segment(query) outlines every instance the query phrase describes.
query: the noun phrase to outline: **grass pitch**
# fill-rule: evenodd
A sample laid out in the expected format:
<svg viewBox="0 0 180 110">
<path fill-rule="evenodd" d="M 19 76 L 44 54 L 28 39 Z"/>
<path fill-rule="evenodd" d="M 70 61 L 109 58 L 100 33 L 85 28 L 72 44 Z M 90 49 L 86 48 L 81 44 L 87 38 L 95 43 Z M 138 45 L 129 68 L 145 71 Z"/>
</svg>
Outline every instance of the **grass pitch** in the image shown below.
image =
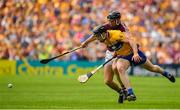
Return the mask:
<svg viewBox="0 0 180 110">
<path fill-rule="evenodd" d="M 130 77 L 133 88 L 138 100 L 134 102 L 129 102 L 127 101 L 123 104 L 117 104 L 118 94 L 109 88 L 103 83 L 103 75 L 99 73 L 95 75 L 85 84 L 80 84 L 77 80 L 78 75 L 68 76 L 69 75 L 62 76 L 58 78 L 54 76 L 25 76 L 3 77 L 0 78 L 0 109 L 58 109 L 117 109 L 137 109 L 141 108 L 162 109 L 180 109 L 180 78 L 176 78 L 176 84 L 171 83 L 163 77 Z M 10 88 L 7 87 L 8 83 L 12 83 L 14 87 Z"/>
</svg>

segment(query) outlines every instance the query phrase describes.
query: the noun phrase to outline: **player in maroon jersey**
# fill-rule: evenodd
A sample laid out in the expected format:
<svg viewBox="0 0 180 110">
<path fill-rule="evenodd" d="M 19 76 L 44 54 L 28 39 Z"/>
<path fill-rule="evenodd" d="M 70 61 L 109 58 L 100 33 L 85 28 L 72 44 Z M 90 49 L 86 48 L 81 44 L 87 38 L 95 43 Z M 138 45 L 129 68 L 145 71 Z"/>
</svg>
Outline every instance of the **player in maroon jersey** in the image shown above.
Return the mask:
<svg viewBox="0 0 180 110">
<path fill-rule="evenodd" d="M 112 62 L 114 61 L 112 61 L 110 62 L 104 66 L 104 81 L 107 86 L 109 86 L 109 87 L 117 92 L 118 92 L 119 96 L 118 102 L 121 103 L 123 103 L 124 99 L 126 99 L 126 89 L 120 79 L 119 75 L 114 71 L 113 72 L 112 66 Z M 111 11 L 107 17 L 108 23 L 102 24 L 105 26 L 106 30 L 119 30 L 123 32 L 128 32 L 128 30 L 124 23 L 122 23 L 120 19 L 121 19 L 121 14 L 117 11 L 112 11 L 112 13 Z M 92 34 L 86 41 L 82 43 L 82 47 L 86 47 L 88 44 L 89 43 L 95 40 L 95 36 Z M 111 58 L 112 58 L 114 53 L 111 52 L 107 50 L 106 53 L 105 61 L 106 61 Z M 120 82 L 121 87 L 119 87 L 117 83 L 113 81 L 114 74 L 118 75 L 117 77 L 119 84 Z M 115 68 L 114 70 L 116 70 Z"/>
</svg>

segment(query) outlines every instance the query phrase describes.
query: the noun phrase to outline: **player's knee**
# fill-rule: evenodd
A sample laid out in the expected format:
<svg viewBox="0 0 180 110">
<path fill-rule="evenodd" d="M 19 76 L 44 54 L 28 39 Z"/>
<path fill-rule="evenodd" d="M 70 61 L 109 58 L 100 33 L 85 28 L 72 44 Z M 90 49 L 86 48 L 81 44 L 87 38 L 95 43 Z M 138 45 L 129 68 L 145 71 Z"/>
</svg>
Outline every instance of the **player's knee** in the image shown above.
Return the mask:
<svg viewBox="0 0 180 110">
<path fill-rule="evenodd" d="M 123 66 L 120 66 L 116 69 L 118 69 L 119 74 L 124 74 L 125 70 Z"/>
<path fill-rule="evenodd" d="M 117 70 L 117 68 L 115 64 L 112 65 L 112 70 L 115 71 Z"/>
</svg>

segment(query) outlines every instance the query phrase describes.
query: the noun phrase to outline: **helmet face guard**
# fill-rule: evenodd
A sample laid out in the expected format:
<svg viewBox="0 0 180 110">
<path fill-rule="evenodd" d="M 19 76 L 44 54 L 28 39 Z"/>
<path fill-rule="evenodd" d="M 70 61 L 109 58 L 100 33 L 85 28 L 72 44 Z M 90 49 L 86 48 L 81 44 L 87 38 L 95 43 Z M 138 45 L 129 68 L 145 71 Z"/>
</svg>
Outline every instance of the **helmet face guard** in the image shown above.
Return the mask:
<svg viewBox="0 0 180 110">
<path fill-rule="evenodd" d="M 120 23 L 120 21 L 119 21 L 121 17 L 121 14 L 117 11 L 113 11 L 112 13 L 111 11 L 107 17 L 107 20 L 108 18 L 109 22 L 111 22 L 112 25 L 119 25 Z"/>
<path fill-rule="evenodd" d="M 112 26 L 115 26 L 120 24 L 120 20 L 118 19 L 111 19 L 113 20 L 110 19 L 108 20 Z"/>
</svg>

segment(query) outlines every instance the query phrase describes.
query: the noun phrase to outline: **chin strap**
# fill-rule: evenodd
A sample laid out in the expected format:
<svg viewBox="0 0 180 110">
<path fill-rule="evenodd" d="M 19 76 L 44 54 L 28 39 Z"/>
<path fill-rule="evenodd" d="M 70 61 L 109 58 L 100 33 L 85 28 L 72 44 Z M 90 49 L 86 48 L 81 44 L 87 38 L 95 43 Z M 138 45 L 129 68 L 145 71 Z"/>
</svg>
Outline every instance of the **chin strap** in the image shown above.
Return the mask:
<svg viewBox="0 0 180 110">
<path fill-rule="evenodd" d="M 120 23 L 120 21 L 116 19 L 116 25 L 119 25 Z"/>
</svg>

